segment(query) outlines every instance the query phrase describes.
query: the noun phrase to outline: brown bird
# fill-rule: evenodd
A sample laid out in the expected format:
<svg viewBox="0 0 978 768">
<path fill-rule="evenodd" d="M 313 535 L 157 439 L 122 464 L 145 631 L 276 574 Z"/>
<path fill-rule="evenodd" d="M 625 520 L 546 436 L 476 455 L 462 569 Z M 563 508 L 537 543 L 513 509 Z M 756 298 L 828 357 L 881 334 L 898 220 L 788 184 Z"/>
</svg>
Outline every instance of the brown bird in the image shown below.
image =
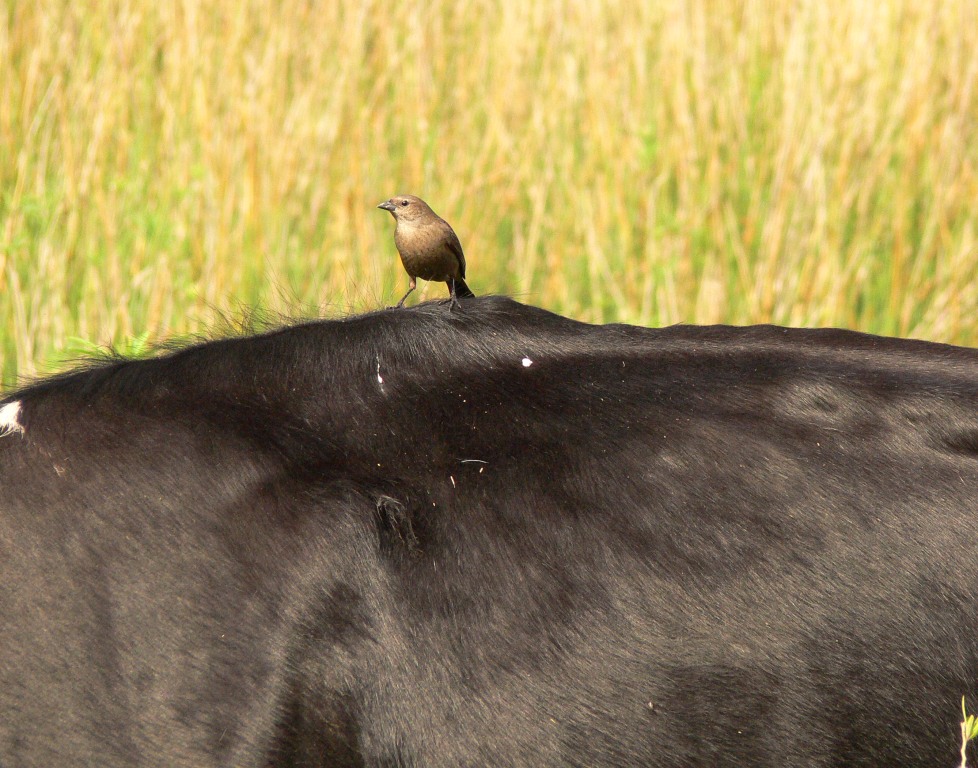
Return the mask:
<svg viewBox="0 0 978 768">
<path fill-rule="evenodd" d="M 421 199 L 412 195 L 399 195 L 391 198 L 377 207 L 390 212 L 396 221 L 394 240 L 403 265 L 410 278 L 410 288 L 395 306 L 402 307 L 408 295 L 416 289 L 417 279 L 446 282 L 450 291 L 450 306 L 459 306 L 457 297 L 467 298 L 475 296 L 465 282 L 465 259 L 459 239 L 449 224 L 441 218 Z"/>
</svg>

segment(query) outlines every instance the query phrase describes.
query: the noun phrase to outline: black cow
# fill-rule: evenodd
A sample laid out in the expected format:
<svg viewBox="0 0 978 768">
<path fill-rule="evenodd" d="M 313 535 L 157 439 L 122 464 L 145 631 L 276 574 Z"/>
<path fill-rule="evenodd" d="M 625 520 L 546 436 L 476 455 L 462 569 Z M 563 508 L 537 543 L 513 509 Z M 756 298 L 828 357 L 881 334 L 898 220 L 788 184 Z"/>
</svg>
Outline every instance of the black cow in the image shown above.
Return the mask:
<svg viewBox="0 0 978 768">
<path fill-rule="evenodd" d="M 258 336 L 205 343 L 150 360 L 109 362 L 27 386 L 0 405 L 0 766 L 37 766 L 939 766 L 957 763 L 961 695 L 978 702 L 978 352 L 845 332 L 773 328 L 588 326 L 501 298 L 479 298 L 452 314 L 437 304 L 302 325 Z"/>
</svg>

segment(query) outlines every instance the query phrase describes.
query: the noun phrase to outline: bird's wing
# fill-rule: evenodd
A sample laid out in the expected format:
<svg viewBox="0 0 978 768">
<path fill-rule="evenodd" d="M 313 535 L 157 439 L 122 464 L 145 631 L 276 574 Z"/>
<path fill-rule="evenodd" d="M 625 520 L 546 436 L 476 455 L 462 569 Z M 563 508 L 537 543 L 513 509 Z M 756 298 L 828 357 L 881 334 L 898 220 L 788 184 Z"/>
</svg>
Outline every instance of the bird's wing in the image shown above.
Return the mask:
<svg viewBox="0 0 978 768">
<path fill-rule="evenodd" d="M 464 254 L 460 242 L 455 233 L 446 222 L 447 236 L 447 246 L 457 259 L 460 267 L 460 276 L 465 279 L 466 265 Z"/>
</svg>

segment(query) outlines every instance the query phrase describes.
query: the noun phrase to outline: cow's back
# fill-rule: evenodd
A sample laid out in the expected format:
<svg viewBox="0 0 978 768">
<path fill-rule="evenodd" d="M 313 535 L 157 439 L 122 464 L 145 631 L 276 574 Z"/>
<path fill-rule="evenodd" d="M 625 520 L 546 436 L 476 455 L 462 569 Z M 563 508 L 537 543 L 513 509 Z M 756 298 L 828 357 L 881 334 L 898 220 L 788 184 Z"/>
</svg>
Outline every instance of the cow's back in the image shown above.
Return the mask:
<svg viewBox="0 0 978 768">
<path fill-rule="evenodd" d="M 975 696 L 978 660 L 972 511 L 978 498 L 978 367 L 972 351 L 833 331 L 677 327 L 661 330 L 580 325 L 505 299 L 471 299 L 459 313 L 428 305 L 197 346 L 157 360 L 113 363 L 39 384 L 8 396 L 0 466 L 0 765 L 21 765 L 905 765 L 950 764 L 956 749 L 960 695 Z"/>
</svg>

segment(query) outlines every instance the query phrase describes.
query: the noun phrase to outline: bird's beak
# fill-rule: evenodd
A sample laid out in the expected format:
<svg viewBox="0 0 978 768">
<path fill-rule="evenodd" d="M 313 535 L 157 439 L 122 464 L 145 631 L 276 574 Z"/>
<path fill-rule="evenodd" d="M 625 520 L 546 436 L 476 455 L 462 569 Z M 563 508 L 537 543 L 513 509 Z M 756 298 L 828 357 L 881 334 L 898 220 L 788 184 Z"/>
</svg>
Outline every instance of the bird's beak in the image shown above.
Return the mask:
<svg viewBox="0 0 978 768">
<path fill-rule="evenodd" d="M 377 206 L 379 209 L 383 209 L 393 213 L 395 210 L 395 205 L 389 200 L 382 203 Z"/>
</svg>

